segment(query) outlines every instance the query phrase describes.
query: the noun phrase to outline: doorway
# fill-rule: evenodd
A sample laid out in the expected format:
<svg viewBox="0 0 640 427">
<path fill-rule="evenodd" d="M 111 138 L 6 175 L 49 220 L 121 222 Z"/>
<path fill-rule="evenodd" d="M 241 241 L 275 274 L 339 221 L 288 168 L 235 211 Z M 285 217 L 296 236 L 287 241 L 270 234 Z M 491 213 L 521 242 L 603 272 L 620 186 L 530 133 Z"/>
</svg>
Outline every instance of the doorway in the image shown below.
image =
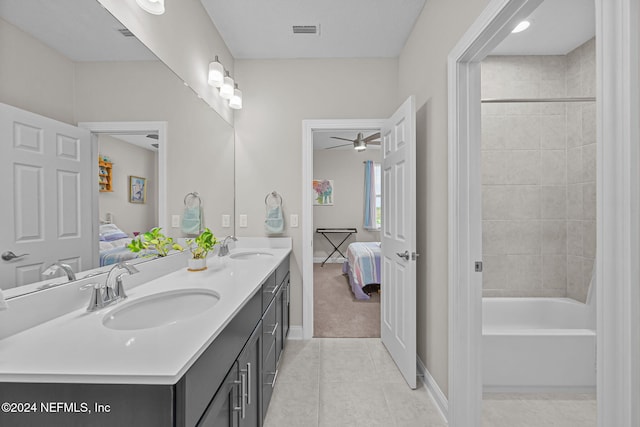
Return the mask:
<svg viewBox="0 0 640 427">
<path fill-rule="evenodd" d="M 316 233 L 314 227 L 314 214 L 313 193 L 311 189 L 305 189 L 303 196 L 302 218 L 303 252 L 302 269 L 303 281 L 303 339 L 312 339 L 314 331 L 314 318 L 313 314 L 314 300 L 314 237 Z M 381 129 L 385 121 L 381 119 L 337 119 L 335 120 L 304 120 L 303 125 L 303 173 L 302 181 L 311 184 L 314 178 L 314 161 L 313 138 L 314 132 L 341 131 L 351 131 L 355 129 L 372 133 Z"/>
<path fill-rule="evenodd" d="M 353 129 L 347 130 L 325 129 L 313 131 L 313 233 L 314 329 L 313 336 L 317 338 L 380 338 L 380 259 L 381 191 L 380 171 L 381 153 L 379 129 Z"/>
<path fill-rule="evenodd" d="M 638 335 L 638 324 L 630 319 L 637 319 L 640 303 L 637 297 L 638 271 L 630 266 L 638 259 L 638 218 L 632 207 L 638 204 L 637 128 L 632 124 L 638 109 L 637 77 L 638 73 L 638 33 L 634 21 L 637 17 L 637 5 L 633 2 L 622 0 L 609 2 L 596 1 L 597 141 L 617 141 L 617 144 L 598 144 L 597 157 L 598 216 L 597 237 L 599 249 L 595 256 L 597 267 L 597 286 L 598 396 L 598 425 L 636 426 L 640 415 L 634 403 L 640 395 L 637 364 L 639 349 L 628 342 Z M 449 249 L 449 426 L 478 426 L 481 418 L 482 377 L 481 372 L 482 330 L 481 292 L 482 264 L 476 264 L 482 257 L 480 217 L 480 140 L 480 62 L 522 20 L 540 4 L 538 0 L 496 1 L 492 2 L 449 55 L 449 113 L 450 123 L 449 146 L 449 211 L 451 215 Z M 635 159 L 630 163 L 624 160 L 629 156 Z M 634 243 L 628 245 L 628 235 Z M 619 334 L 624 329 L 628 334 Z"/>
<path fill-rule="evenodd" d="M 416 249 L 416 114 L 415 96 L 409 96 L 389 118 L 380 120 L 368 120 L 352 121 L 346 120 L 326 121 L 304 120 L 302 144 L 303 168 L 302 181 L 312 183 L 313 162 L 312 143 L 314 129 L 380 129 L 382 153 L 381 172 L 382 180 L 382 218 L 380 254 L 382 295 L 381 300 L 381 340 L 411 389 L 417 386 L 416 345 L 416 267 L 418 256 Z M 313 223 L 312 201 L 313 189 L 303 187 L 303 257 L 302 264 L 303 286 L 303 335 L 305 339 L 311 339 L 313 332 L 313 279 L 312 275 L 313 231 L 309 225 Z"/>
<path fill-rule="evenodd" d="M 166 158 L 167 146 L 166 132 L 167 123 L 162 121 L 156 121 L 152 122 L 82 122 L 78 124 L 79 127 L 87 129 L 91 132 L 92 140 L 97 148 L 101 137 L 109 136 L 122 139 L 126 139 L 128 143 L 133 144 L 150 145 L 156 152 L 155 156 L 157 160 L 155 173 L 157 180 L 155 199 L 156 211 L 155 216 L 155 226 L 166 229 L 167 208 L 166 199 L 166 168 L 167 162 Z M 98 199 L 97 195 L 93 205 L 98 206 Z M 96 220 L 106 220 L 106 218 L 101 217 Z M 97 229 L 93 231 L 97 234 Z"/>
</svg>

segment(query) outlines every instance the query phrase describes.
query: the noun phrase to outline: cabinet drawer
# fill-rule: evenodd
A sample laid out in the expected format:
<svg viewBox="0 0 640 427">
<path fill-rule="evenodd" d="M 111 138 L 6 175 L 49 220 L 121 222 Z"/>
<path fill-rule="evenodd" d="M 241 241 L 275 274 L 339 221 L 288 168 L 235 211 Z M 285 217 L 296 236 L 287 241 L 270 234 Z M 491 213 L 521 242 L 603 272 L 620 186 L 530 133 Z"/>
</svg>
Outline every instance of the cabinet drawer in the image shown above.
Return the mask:
<svg viewBox="0 0 640 427">
<path fill-rule="evenodd" d="M 262 312 L 265 313 L 269 305 L 277 293 L 278 285 L 276 282 L 276 275 L 274 271 L 262 285 Z"/>
<path fill-rule="evenodd" d="M 278 373 L 276 367 L 276 359 L 275 345 L 273 345 L 264 360 L 262 372 L 262 414 L 263 420 L 266 415 L 277 377 Z"/>
</svg>

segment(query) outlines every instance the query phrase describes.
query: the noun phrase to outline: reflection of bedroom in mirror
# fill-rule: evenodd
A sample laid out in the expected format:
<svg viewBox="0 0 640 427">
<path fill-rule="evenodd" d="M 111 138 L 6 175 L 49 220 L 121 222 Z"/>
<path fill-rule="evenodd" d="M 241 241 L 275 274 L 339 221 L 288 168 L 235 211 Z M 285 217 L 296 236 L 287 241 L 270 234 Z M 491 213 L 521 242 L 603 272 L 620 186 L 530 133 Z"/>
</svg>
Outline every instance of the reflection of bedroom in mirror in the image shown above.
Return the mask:
<svg viewBox="0 0 640 427">
<path fill-rule="evenodd" d="M 217 235 L 235 234 L 233 222 L 223 228 L 220 219 L 224 214 L 234 219 L 234 185 L 206 186 L 198 171 L 207 169 L 211 182 L 223 182 L 234 175 L 234 128 L 206 104 L 98 2 L 88 1 L 3 0 L 0 4 L 0 63 L 0 128 L 6 139 L 18 141 L 14 146 L 2 143 L 0 175 L 16 203 L 0 207 L 0 251 L 24 256 L 0 261 L 0 287 L 8 298 L 67 282 L 70 278 L 59 268 L 51 278 L 41 275 L 53 263 L 67 264 L 78 279 L 131 255 L 124 245 L 138 234 L 160 225 L 166 235 L 177 238 L 184 236 L 180 228 L 168 227 L 170 217 L 182 215 L 184 194 L 197 190 L 202 196 L 205 223 Z M 158 148 L 158 129 L 146 129 L 144 133 L 120 128 L 107 133 L 96 129 L 107 123 L 163 123 L 165 147 Z M 120 252 L 119 256 L 102 257 L 104 250 Z"/>
<path fill-rule="evenodd" d="M 314 337 L 342 337 L 361 338 L 380 337 L 380 242 L 381 206 L 380 164 L 381 160 L 380 134 L 377 129 L 364 129 L 342 130 L 323 129 L 313 131 L 313 182 L 314 200 L 313 212 L 314 250 L 313 288 L 314 314 Z"/>
</svg>

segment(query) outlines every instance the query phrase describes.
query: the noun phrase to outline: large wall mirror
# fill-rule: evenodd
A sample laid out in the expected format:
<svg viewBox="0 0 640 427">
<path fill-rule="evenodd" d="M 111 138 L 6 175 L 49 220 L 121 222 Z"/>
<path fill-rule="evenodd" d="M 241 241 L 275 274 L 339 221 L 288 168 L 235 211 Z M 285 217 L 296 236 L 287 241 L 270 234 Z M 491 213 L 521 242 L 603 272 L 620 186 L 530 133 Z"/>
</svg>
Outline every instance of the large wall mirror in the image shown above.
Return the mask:
<svg viewBox="0 0 640 427">
<path fill-rule="evenodd" d="M 234 128 L 203 101 L 105 9 L 97 1 L 77 0 L 0 0 L 0 163 L 0 177 L 3 181 L 4 206 L 0 208 L 0 288 L 8 298 L 68 281 L 65 269 L 55 268 L 51 277 L 46 275 L 51 264 L 62 263 L 70 266 L 77 278 L 107 269 L 109 265 L 132 256 L 122 249 L 130 238 L 161 225 L 165 234 L 179 238 L 207 226 L 218 236 L 223 237 L 234 232 Z M 182 219 L 200 215 L 201 223 L 196 225 Z"/>
</svg>

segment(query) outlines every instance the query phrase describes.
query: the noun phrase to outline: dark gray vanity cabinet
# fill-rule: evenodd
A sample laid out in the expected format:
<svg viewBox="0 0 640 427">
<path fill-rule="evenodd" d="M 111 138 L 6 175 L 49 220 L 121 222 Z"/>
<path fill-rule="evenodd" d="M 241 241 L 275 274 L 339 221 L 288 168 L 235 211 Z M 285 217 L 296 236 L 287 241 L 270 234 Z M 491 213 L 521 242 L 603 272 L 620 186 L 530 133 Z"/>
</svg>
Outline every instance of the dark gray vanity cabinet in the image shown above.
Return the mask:
<svg viewBox="0 0 640 427">
<path fill-rule="evenodd" d="M 261 290 L 253 295 L 191 366 L 176 384 L 156 385 L 152 384 L 4 383 L 0 384 L 0 401 L 38 404 L 37 408 L 29 413 L 0 412 L 0 426 L 20 427 L 90 425 L 94 426 L 177 427 L 211 426 L 220 427 L 260 427 L 268 408 L 277 375 L 277 366 L 289 327 L 289 257 L 287 257 L 262 285 Z"/>
<path fill-rule="evenodd" d="M 288 333 L 289 326 L 288 303 L 285 299 L 285 295 L 288 295 L 289 273 L 289 259 L 288 255 L 268 280 L 263 287 L 263 305 L 264 311 L 263 315 L 262 372 L 262 393 L 263 417 L 266 415 L 278 374 L 278 364 L 285 342 L 285 328 Z M 287 317 L 284 316 L 285 304 L 287 308 Z"/>
<path fill-rule="evenodd" d="M 224 379 L 222 384 L 198 424 L 199 427 L 238 427 L 240 416 L 240 396 L 238 392 L 238 366 L 235 362 L 232 368 Z"/>
<path fill-rule="evenodd" d="M 240 354 L 259 323 L 261 314 L 261 295 L 257 292 L 234 317 L 185 374 L 176 385 L 176 427 L 189 427 L 197 425 L 204 416 L 219 388 L 226 384 L 225 379 L 232 370 L 237 368 L 236 360 Z M 237 372 L 234 381 L 239 379 Z"/>
<path fill-rule="evenodd" d="M 270 303 L 263 316 L 263 341 L 262 364 L 262 415 L 264 420 L 270 401 L 273 389 L 275 385 L 277 374 L 276 343 L 276 337 L 280 328 L 278 321 L 276 306 L 276 299 L 274 298 Z"/>
<path fill-rule="evenodd" d="M 262 370 L 262 343 L 263 329 L 261 320 L 246 345 L 238 359 L 238 373 L 240 392 L 240 418 L 239 423 L 240 427 L 256 427 L 262 424 L 262 412 L 260 404 L 260 396 L 261 380 L 260 373 Z"/>
<path fill-rule="evenodd" d="M 286 338 L 288 335 L 290 327 L 290 275 L 287 275 L 286 279 L 283 285 L 284 287 L 282 297 L 283 301 L 282 306 L 282 324 L 283 326 L 282 331 L 283 339 L 282 343 L 283 345 L 283 349 L 286 342 Z"/>
</svg>

